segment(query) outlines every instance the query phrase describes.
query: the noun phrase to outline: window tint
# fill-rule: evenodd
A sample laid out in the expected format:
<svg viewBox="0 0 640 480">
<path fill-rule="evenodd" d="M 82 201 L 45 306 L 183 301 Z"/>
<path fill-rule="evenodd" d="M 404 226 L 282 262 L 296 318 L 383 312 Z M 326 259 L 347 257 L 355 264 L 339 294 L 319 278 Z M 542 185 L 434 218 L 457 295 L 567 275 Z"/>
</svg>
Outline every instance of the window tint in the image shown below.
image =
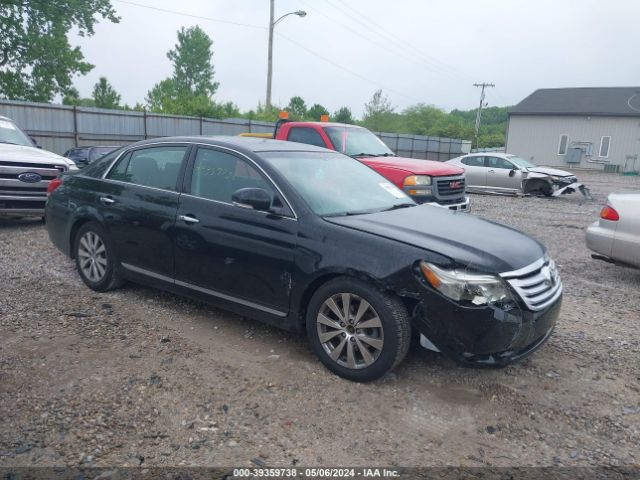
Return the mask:
<svg viewBox="0 0 640 480">
<path fill-rule="evenodd" d="M 115 168 L 109 173 L 108 178 L 139 185 L 175 191 L 182 161 L 187 148 L 186 146 L 165 146 L 135 150 L 119 161 Z"/>
<path fill-rule="evenodd" d="M 510 170 L 514 168 L 514 165 L 512 164 L 508 161 L 502 158 L 498 157 L 486 157 L 487 159 L 487 166 L 490 168 L 508 169 Z"/>
<path fill-rule="evenodd" d="M 92 162 L 113 151 L 118 149 L 120 147 L 95 147 L 90 150 L 89 160 Z"/>
<path fill-rule="evenodd" d="M 602 136 L 601 139 L 599 153 L 599 157 L 604 158 L 608 157 L 609 155 L 609 150 L 611 138 L 611 136 Z"/>
<path fill-rule="evenodd" d="M 82 170 L 82 176 L 88 176 L 94 178 L 101 178 L 119 154 L 121 153 L 122 149 L 119 149 L 115 151 L 102 157 L 94 162 L 90 164 Z"/>
<path fill-rule="evenodd" d="M 263 188 L 273 196 L 274 191 L 266 179 L 249 163 L 231 154 L 207 148 L 199 148 L 194 163 L 190 191 L 192 195 L 227 203 L 232 203 L 232 194 L 236 191 L 243 188 Z"/>
<path fill-rule="evenodd" d="M 321 136 L 317 131 L 311 128 L 305 127 L 295 127 L 290 130 L 287 138 L 289 141 L 313 145 L 321 147 L 327 147 Z"/>
<path fill-rule="evenodd" d="M 567 135 L 560 135 L 558 150 L 558 155 L 566 155 L 567 151 L 568 137 Z"/>
<path fill-rule="evenodd" d="M 482 156 L 473 156 L 471 157 L 463 158 L 462 163 L 469 166 L 484 167 L 484 157 Z"/>
</svg>

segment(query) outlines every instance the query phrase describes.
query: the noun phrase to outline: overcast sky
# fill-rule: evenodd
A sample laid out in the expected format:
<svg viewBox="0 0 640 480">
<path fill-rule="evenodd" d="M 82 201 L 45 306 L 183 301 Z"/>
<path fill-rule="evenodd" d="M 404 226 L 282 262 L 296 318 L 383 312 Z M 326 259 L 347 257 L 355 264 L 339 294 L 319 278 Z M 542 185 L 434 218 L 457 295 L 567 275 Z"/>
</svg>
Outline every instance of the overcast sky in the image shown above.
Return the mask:
<svg viewBox="0 0 640 480">
<path fill-rule="evenodd" d="M 475 108 L 480 92 L 472 83 L 489 82 L 496 86 L 488 90 L 486 99 L 491 107 L 515 104 L 539 87 L 628 86 L 640 84 L 640 63 L 637 51 L 640 2 L 629 0 L 276 0 L 276 18 L 289 11 L 306 10 L 306 18 L 290 16 L 277 25 L 274 47 L 273 103 L 285 106 L 291 96 L 301 95 L 309 105 L 319 102 L 332 112 L 347 104 L 358 117 L 376 89 L 381 88 L 398 110 L 421 101 L 447 110 Z M 148 90 L 157 82 L 171 74 L 171 65 L 165 54 L 176 42 L 176 32 L 181 26 L 200 25 L 213 40 L 215 79 L 221 83 L 215 100 L 236 102 L 244 111 L 256 107 L 259 101 L 265 102 L 269 0 L 111 0 L 121 19 L 117 25 L 101 20 L 92 38 L 71 37 L 72 44 L 80 45 L 87 60 L 96 66 L 89 75 L 74 80 L 82 96 L 89 96 L 98 76 L 106 76 L 128 104 L 142 103 Z M 193 17 L 204 17 L 249 25 L 245 26 Z M 138 6 L 132 3 L 177 12 L 171 13 Z"/>
</svg>

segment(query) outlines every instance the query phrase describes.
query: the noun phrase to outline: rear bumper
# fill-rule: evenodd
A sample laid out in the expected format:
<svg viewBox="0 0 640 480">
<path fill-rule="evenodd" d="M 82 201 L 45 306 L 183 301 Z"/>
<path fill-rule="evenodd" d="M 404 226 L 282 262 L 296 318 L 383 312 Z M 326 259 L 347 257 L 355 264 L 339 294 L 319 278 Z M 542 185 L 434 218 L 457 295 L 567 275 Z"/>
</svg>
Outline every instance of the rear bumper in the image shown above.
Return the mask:
<svg viewBox="0 0 640 480">
<path fill-rule="evenodd" d="M 600 221 L 596 221 L 588 227 L 585 235 L 587 248 L 592 251 L 610 258 L 612 253 L 615 231 L 614 229 L 603 228 L 600 224 Z"/>
</svg>

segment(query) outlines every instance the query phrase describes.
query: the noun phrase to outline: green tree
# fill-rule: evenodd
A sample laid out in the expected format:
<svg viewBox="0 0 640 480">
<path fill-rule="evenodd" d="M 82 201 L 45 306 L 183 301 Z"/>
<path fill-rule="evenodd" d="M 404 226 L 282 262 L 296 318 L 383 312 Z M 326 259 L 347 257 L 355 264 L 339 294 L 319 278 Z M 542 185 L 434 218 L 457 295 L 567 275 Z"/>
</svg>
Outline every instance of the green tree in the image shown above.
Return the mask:
<svg viewBox="0 0 640 480">
<path fill-rule="evenodd" d="M 344 106 L 334 113 L 333 117 L 333 121 L 340 123 L 349 124 L 355 124 L 355 118 L 354 120 L 351 110 L 346 106 Z"/>
<path fill-rule="evenodd" d="M 328 110 L 323 106 L 319 104 L 315 104 L 308 109 L 306 114 L 306 118 L 312 121 L 319 121 L 321 116 L 329 114 Z"/>
<path fill-rule="evenodd" d="M 371 100 L 364 105 L 364 112 L 362 124 L 371 130 L 376 131 L 397 131 L 398 115 L 394 113 L 394 109 L 387 97 L 382 95 L 382 89 L 375 92 Z"/>
<path fill-rule="evenodd" d="M 290 119 L 295 120 L 301 120 L 305 118 L 307 114 L 307 109 L 305 101 L 299 96 L 295 96 L 290 99 L 288 106 L 284 108 L 289 114 Z"/>
<path fill-rule="evenodd" d="M 216 116 L 217 109 L 212 99 L 220 83 L 214 81 L 214 68 L 212 62 L 213 53 L 211 49 L 213 42 L 199 26 L 180 29 L 177 34 L 178 42 L 173 49 L 168 52 L 167 57 L 173 62 L 173 75 L 155 85 L 147 94 L 146 101 L 150 110 L 162 113 L 202 116 Z"/>
<path fill-rule="evenodd" d="M 79 105 L 80 99 L 79 91 L 74 87 L 70 87 L 66 93 L 63 97 L 62 101 L 63 105 L 71 105 L 71 106 L 75 105 Z"/>
<path fill-rule="evenodd" d="M 72 76 L 87 74 L 94 66 L 86 62 L 80 48 L 70 46 L 67 35 L 72 29 L 82 36 L 92 36 L 98 17 L 117 23 L 119 20 L 109 0 L 3 0 L 0 4 L 0 95 L 12 99 L 48 102 L 53 100 L 56 94 L 66 95 L 72 88 Z"/>
<path fill-rule="evenodd" d="M 121 105 L 119 105 L 121 97 L 109 83 L 106 77 L 100 77 L 98 82 L 94 86 L 92 95 L 96 107 L 108 109 L 117 109 Z"/>
<path fill-rule="evenodd" d="M 91 98 L 81 98 L 78 91 L 75 87 L 71 87 L 67 94 L 63 97 L 62 101 L 63 105 L 78 106 L 95 107 L 95 101 Z"/>
</svg>

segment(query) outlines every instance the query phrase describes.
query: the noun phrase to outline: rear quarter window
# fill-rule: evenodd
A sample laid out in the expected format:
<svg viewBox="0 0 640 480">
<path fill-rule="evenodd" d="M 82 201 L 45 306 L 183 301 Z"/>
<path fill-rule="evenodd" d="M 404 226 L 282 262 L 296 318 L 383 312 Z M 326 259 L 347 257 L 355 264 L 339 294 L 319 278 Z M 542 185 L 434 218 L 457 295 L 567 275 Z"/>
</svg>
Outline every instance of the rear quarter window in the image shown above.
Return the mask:
<svg viewBox="0 0 640 480">
<path fill-rule="evenodd" d="M 122 153 L 123 149 L 121 148 L 106 155 L 100 158 L 83 169 L 82 170 L 82 175 L 94 178 L 101 178 L 106 172 L 115 159 Z"/>
<path fill-rule="evenodd" d="M 472 156 L 474 157 L 469 157 L 462 159 L 462 163 L 465 165 L 469 166 L 484 167 L 484 157 L 480 156 Z"/>
</svg>

